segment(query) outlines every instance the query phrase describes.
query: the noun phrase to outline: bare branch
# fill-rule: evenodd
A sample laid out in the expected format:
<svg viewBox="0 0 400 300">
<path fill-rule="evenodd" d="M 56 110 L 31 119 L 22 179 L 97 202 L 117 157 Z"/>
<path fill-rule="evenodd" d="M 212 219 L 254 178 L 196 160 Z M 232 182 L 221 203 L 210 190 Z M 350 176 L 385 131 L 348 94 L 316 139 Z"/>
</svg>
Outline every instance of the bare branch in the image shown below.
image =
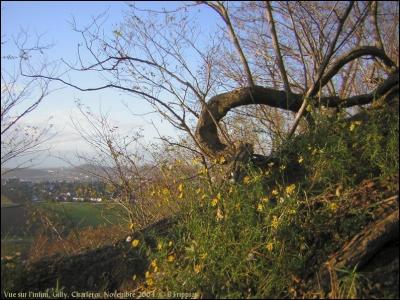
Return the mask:
<svg viewBox="0 0 400 300">
<path fill-rule="evenodd" d="M 272 36 L 273 45 L 275 50 L 279 68 L 284 85 L 285 90 L 287 99 L 289 99 L 292 92 L 291 91 L 290 86 L 285 68 L 281 52 L 277 35 L 275 28 L 275 24 L 272 13 L 272 9 L 271 5 L 269 1 L 265 1 L 266 9 L 266 14 L 267 18 L 270 28 Z"/>
</svg>

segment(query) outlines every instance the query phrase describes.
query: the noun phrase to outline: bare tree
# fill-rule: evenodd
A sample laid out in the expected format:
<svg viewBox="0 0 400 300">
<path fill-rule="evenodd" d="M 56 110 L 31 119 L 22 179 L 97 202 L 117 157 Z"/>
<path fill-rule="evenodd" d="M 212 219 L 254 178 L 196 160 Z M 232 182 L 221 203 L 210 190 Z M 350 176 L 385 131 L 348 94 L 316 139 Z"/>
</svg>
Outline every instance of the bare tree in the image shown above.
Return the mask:
<svg viewBox="0 0 400 300">
<path fill-rule="evenodd" d="M 224 118 L 229 113 L 253 116 L 256 121 L 248 123 L 263 136 L 263 128 L 287 137 L 294 134 L 302 117 L 306 116 L 312 125 L 312 120 L 306 112 L 307 107 L 317 110 L 323 107 L 341 109 L 368 104 L 380 98 L 390 99 L 398 93 L 398 4 L 394 2 L 274 2 L 224 2 L 218 1 L 189 4 L 172 10 L 154 11 L 140 9 L 131 4 L 124 22 L 115 28 L 110 37 L 100 29 L 104 16 L 95 17 L 89 26 L 79 29 L 76 23 L 72 22 L 74 30 L 82 36 L 83 43 L 78 45 L 78 59 L 76 63 L 65 63 L 69 72 L 89 72 L 101 75 L 105 83 L 95 87 L 86 87 L 69 81 L 66 76 L 51 76 L 41 73 L 23 72 L 26 77 L 54 80 L 83 91 L 90 91 L 114 88 L 147 102 L 168 121 L 191 138 L 195 147 L 205 155 L 212 158 L 224 156 L 230 161 L 241 148 L 229 131 L 229 122 L 236 118 Z M 207 36 L 201 34 L 197 16 L 193 7 L 212 10 L 222 23 Z M 277 124 L 270 117 L 277 112 L 285 122 Z M 82 55 L 84 49 L 90 58 Z M 273 129 L 279 125 L 280 130 Z"/>
<path fill-rule="evenodd" d="M 2 61 L 1 80 L 1 160 L 2 172 L 6 172 L 4 168 L 12 159 L 18 159 L 19 163 L 18 167 L 26 166 L 28 162 L 32 162 L 33 157 L 45 149 L 44 144 L 51 136 L 50 134 L 51 125 L 40 126 L 36 125 L 31 125 L 24 123 L 26 116 L 36 109 L 42 101 L 49 93 L 49 81 L 41 78 L 24 78 L 19 73 L 18 66 L 12 71 L 3 67 L 6 64 L 13 65 L 12 62 L 18 58 L 9 55 L 2 57 Z M 21 59 L 27 59 L 23 53 L 21 53 Z"/>
</svg>

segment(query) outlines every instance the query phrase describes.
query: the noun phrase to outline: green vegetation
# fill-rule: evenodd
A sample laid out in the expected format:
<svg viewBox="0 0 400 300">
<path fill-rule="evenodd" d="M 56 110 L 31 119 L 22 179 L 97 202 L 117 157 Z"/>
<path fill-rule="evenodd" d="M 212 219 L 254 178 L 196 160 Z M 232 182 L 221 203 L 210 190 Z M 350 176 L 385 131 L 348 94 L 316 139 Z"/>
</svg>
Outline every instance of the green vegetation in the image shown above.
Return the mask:
<svg viewBox="0 0 400 300">
<path fill-rule="evenodd" d="M 180 187 L 184 196 L 180 201 L 182 208 L 178 223 L 171 231 L 169 236 L 158 236 L 156 249 L 150 250 L 152 262 L 146 275 L 144 287 L 164 292 L 182 291 L 197 293 L 207 297 L 227 298 L 270 297 L 296 297 L 318 291 L 317 287 L 305 286 L 302 280 L 318 269 L 328 256 L 336 251 L 365 225 L 376 218 L 373 213 L 383 199 L 398 192 L 396 181 L 398 168 L 398 116 L 384 111 L 369 113 L 368 122 L 360 121 L 347 122 L 340 118 L 329 118 L 319 122 L 316 129 L 294 139 L 280 151 L 281 166 L 272 166 L 264 172 L 250 168 L 242 183 L 236 184 L 225 182 L 218 188 L 206 188 L 206 181 L 193 182 Z M 338 284 L 338 290 L 330 292 L 340 297 L 358 297 L 362 287 L 358 285 L 356 270 L 348 270 L 349 275 L 344 277 Z M 299 290 L 302 282 L 304 290 Z"/>
<path fill-rule="evenodd" d="M 167 187 L 161 183 L 150 186 L 148 192 L 159 209 L 179 208 L 174 225 L 159 233 L 157 229 L 134 233 L 130 245 L 120 239 L 127 236 L 125 231 L 120 235 L 114 234 L 115 239 L 128 248 L 123 257 L 124 264 L 134 264 L 129 270 L 123 269 L 130 283 L 124 282 L 126 290 L 135 289 L 156 297 L 164 297 L 178 292 L 189 293 L 192 297 L 219 298 L 308 298 L 314 297 L 347 298 L 369 297 L 373 295 L 389 298 L 397 298 L 396 289 L 372 291 L 369 280 L 358 268 L 336 270 L 338 275 L 331 275 L 329 294 L 317 284 L 315 275 L 329 256 L 337 251 L 366 225 L 380 219 L 379 210 L 383 200 L 398 193 L 398 116 L 384 110 L 368 112 L 368 121 L 353 120 L 348 122 L 342 117 L 319 119 L 315 128 L 281 144 L 277 162 L 262 170 L 248 164 L 243 180 L 236 183 L 220 178 L 209 181 L 207 171 L 199 172 L 200 176 L 189 181 L 173 181 L 174 185 Z M 104 227 L 104 215 L 110 221 L 118 223 L 123 212 L 120 208 L 102 204 L 80 203 L 40 203 L 41 209 L 69 226 L 81 228 L 76 238 L 73 231 L 63 243 L 48 242 L 47 237 L 37 241 L 37 245 L 47 244 L 45 254 L 65 252 L 70 254 L 83 249 L 100 247 L 106 236 L 112 236 L 114 229 Z M 9 273 L 3 280 L 12 287 L 19 287 L 19 266 L 12 262 L 19 257 L 12 256 L 2 260 L 2 269 Z M 177 159 L 175 167 L 169 168 L 171 172 L 182 167 L 182 162 Z M 147 267 L 143 273 L 135 268 L 136 264 Z M 89 226 L 98 226 L 99 230 L 83 230 Z M 125 229 L 129 227 L 134 231 L 134 224 L 124 224 Z M 69 287 L 70 282 L 61 282 L 60 286 Z M 72 243 L 76 243 L 76 248 L 69 248 Z M 108 280 L 99 278 L 103 285 Z M 44 253 L 38 253 L 38 258 L 43 257 Z M 106 213 L 100 209 L 108 207 Z M 141 258 L 135 257 L 138 252 Z"/>
<path fill-rule="evenodd" d="M 44 203 L 39 203 L 37 208 L 42 209 L 48 214 L 52 214 L 63 220 L 64 224 L 76 228 L 81 228 L 89 226 L 95 227 L 100 225 L 113 224 L 119 224 L 124 221 L 120 217 L 122 213 L 120 206 L 113 204 L 96 204 L 85 202 L 46 202 Z"/>
</svg>

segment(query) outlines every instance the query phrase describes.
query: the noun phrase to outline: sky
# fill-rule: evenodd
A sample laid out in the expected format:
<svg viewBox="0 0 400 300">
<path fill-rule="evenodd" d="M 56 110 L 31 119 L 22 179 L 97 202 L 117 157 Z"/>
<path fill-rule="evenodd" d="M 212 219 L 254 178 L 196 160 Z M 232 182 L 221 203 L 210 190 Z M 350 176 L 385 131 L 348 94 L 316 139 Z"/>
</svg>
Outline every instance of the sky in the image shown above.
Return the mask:
<svg viewBox="0 0 400 300">
<path fill-rule="evenodd" d="M 74 129 L 70 118 L 81 120 L 75 103 L 76 99 L 88 106 L 95 112 L 109 112 L 112 122 L 123 131 L 128 132 L 142 128 L 146 143 L 155 142 L 158 135 L 151 122 L 157 126 L 161 134 L 175 137 L 177 133 L 174 128 L 155 114 L 143 116 L 133 116 L 131 112 L 142 114 L 152 111 L 148 104 L 129 95 L 111 89 L 94 92 L 81 92 L 72 88 L 66 87 L 59 89 L 60 85 L 51 85 L 52 91 L 36 109 L 23 120 L 26 124 L 46 124 L 46 122 L 53 124 L 53 132 L 57 134 L 47 144 L 51 149 L 51 153 L 46 155 L 45 159 L 35 162 L 35 167 L 52 167 L 63 166 L 67 164 L 55 157 L 63 156 L 73 160 L 73 154 L 77 151 L 89 151 L 89 149 Z M 111 32 L 123 19 L 123 12 L 129 8 L 125 2 L 115 1 L 19 1 L 1 1 L 1 19 L 2 55 L 15 54 L 16 50 L 13 46 L 13 39 L 17 38 L 21 30 L 27 30 L 32 37 L 38 34 L 43 36 L 42 42 L 55 44 L 46 53 L 50 60 L 57 60 L 62 58 L 68 61 L 75 61 L 77 45 L 81 40 L 80 35 L 72 30 L 70 22 L 74 17 L 80 27 L 89 24 L 92 18 L 106 11 L 109 17 L 103 27 L 105 31 Z M 170 2 L 155 2 L 147 1 L 138 3 L 140 7 L 155 9 L 174 7 L 178 3 Z M 85 76 L 81 77 L 72 77 L 72 81 L 87 87 L 98 86 L 98 78 Z M 203 13 L 201 22 L 207 26 L 212 26 L 215 17 Z M 14 67 L 10 62 L 2 63 L 2 70 L 12 71 Z M 15 160 L 9 165 L 12 167 L 20 162 Z M 126 108 L 127 103 L 130 109 Z"/>
</svg>

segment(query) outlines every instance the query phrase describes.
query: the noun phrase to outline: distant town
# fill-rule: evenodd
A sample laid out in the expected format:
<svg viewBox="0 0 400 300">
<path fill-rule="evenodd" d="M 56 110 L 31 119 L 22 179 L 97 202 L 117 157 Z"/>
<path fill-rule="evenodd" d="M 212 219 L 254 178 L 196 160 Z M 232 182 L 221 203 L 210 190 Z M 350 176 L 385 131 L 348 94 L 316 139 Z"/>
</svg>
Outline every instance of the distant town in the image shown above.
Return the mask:
<svg viewBox="0 0 400 300">
<path fill-rule="evenodd" d="M 16 205 L 24 204 L 28 202 L 50 201 L 65 202 L 90 202 L 99 203 L 107 199 L 112 200 L 115 196 L 115 192 L 107 192 L 105 183 L 99 180 L 96 176 L 91 176 L 84 172 L 73 168 L 60 168 L 58 169 L 18 169 L 7 172 L 2 176 L 1 181 L 2 206 L 6 202 Z"/>
</svg>

